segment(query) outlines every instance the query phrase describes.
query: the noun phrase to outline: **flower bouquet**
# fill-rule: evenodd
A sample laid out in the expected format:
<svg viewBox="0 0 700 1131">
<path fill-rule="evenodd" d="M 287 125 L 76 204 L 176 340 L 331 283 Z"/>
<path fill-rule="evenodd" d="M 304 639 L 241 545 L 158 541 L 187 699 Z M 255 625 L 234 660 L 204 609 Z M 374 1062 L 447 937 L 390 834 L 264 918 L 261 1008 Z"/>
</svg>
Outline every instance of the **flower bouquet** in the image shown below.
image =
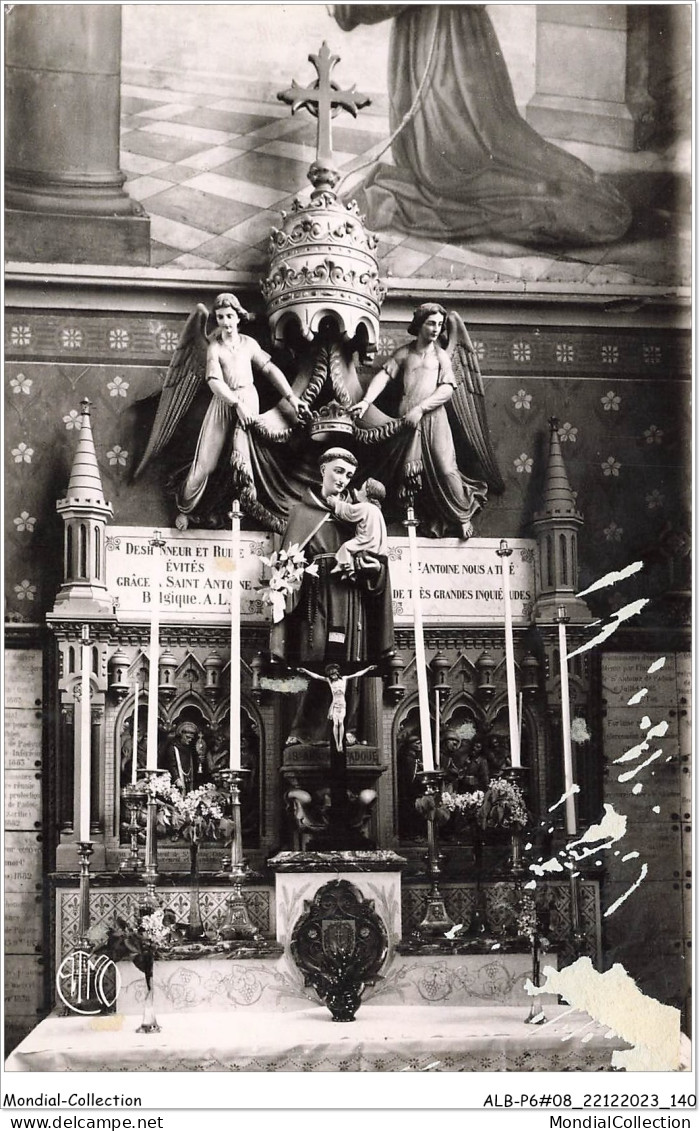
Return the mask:
<svg viewBox="0 0 700 1131">
<path fill-rule="evenodd" d="M 233 822 L 224 816 L 222 795 L 213 783 L 208 783 L 184 794 L 179 788 L 168 783 L 166 788 L 158 792 L 158 797 L 161 803 L 158 807 L 157 826 L 160 834 L 186 840 L 193 844 L 198 844 L 204 840 L 226 839 L 233 834 Z"/>
<path fill-rule="evenodd" d="M 496 778 L 490 782 L 483 799 L 479 815 L 479 823 L 482 829 L 502 829 L 514 832 L 521 831 L 528 826 L 529 818 L 522 793 L 518 787 L 504 778 Z"/>
<path fill-rule="evenodd" d="M 234 824 L 230 818 L 225 817 L 223 808 L 224 798 L 213 783 L 208 783 L 184 794 L 176 787 L 169 784 L 166 797 L 164 792 L 157 814 L 158 827 L 162 834 L 189 842 L 190 858 L 190 907 L 186 932 L 191 941 L 202 939 L 205 935 L 199 903 L 199 883 L 198 852 L 200 843 L 204 840 L 233 840 Z"/>
<path fill-rule="evenodd" d="M 316 563 L 308 565 L 303 551 L 297 543 L 275 552 L 268 557 L 262 557 L 262 563 L 270 569 L 270 575 L 257 590 L 265 602 L 271 606 L 273 623 L 278 623 L 283 619 L 288 597 L 293 596 L 301 589 L 304 575 L 318 576 L 318 567 Z"/>
<path fill-rule="evenodd" d="M 136 925 L 130 925 L 118 915 L 112 925 L 97 924 L 89 929 L 87 937 L 94 954 L 105 954 L 114 961 L 130 959 L 145 976 L 146 990 L 142 1023 L 138 1031 L 151 1033 L 161 1031 L 154 1013 L 153 984 L 153 975 L 155 959 L 177 940 L 175 914 L 171 911 L 158 908 L 152 911 L 139 909 Z"/>
<path fill-rule="evenodd" d="M 449 791 L 444 791 L 441 796 L 441 806 L 449 814 L 457 813 L 469 818 L 476 819 L 484 800 L 484 791 L 478 790 L 472 792 L 456 793 Z"/>
</svg>

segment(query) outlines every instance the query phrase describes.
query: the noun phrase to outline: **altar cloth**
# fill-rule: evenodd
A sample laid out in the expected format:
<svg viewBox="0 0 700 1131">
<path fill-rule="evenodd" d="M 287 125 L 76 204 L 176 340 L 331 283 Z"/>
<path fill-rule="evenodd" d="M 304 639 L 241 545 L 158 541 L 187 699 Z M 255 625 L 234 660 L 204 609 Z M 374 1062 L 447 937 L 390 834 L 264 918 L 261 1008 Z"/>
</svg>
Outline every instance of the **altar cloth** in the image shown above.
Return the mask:
<svg viewBox="0 0 700 1131">
<path fill-rule="evenodd" d="M 524 1024 L 528 1010 L 518 1006 L 487 1009 L 476 1007 L 361 1007 L 354 1022 L 335 1023 L 326 1008 L 318 1006 L 291 1013 L 231 1013 L 165 1014 L 159 1034 L 136 1033 L 139 1018 L 117 1014 L 93 1019 L 52 1015 L 40 1022 L 6 1060 L 7 1072 L 93 1072 L 274 1071 L 297 1072 L 337 1071 L 354 1072 L 435 1071 L 463 1072 L 610 1071 L 612 1051 L 630 1046 L 583 1013 L 564 1006 L 547 1007 L 545 1024 Z"/>
</svg>

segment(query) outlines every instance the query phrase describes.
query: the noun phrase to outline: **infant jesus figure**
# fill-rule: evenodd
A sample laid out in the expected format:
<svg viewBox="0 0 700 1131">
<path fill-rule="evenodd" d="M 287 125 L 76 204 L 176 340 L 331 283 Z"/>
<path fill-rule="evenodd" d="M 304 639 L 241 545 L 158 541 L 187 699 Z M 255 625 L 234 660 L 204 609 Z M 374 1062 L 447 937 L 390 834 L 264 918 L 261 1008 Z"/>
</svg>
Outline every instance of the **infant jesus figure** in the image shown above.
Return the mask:
<svg viewBox="0 0 700 1131">
<path fill-rule="evenodd" d="M 386 526 L 380 506 L 386 495 L 385 487 L 377 480 L 369 478 L 356 490 L 357 502 L 345 501 L 336 496 L 330 496 L 327 500 L 338 519 L 355 525 L 355 536 L 342 544 L 336 553 L 336 564 L 331 572 L 344 574 L 351 578 L 355 573 L 356 565 L 362 565 L 362 557 L 365 552 L 386 556 L 388 551 Z"/>
</svg>

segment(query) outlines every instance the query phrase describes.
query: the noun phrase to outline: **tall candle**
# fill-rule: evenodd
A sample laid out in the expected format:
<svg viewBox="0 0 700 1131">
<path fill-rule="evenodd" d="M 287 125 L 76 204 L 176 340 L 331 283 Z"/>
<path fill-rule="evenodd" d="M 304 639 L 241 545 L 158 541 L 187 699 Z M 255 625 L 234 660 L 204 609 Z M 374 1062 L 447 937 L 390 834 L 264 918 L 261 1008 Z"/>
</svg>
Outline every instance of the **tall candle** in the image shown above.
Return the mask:
<svg viewBox="0 0 700 1131">
<path fill-rule="evenodd" d="M 164 544 L 159 530 L 154 530 L 154 537 L 150 543 L 153 551 L 151 577 L 151 610 L 150 629 L 147 718 L 147 754 L 146 765 L 148 770 L 156 770 L 158 758 L 158 684 L 160 593 L 161 548 Z"/>
<path fill-rule="evenodd" d="M 240 715 L 241 692 L 240 683 L 240 506 L 238 500 L 234 500 L 232 505 L 231 520 L 231 599 L 230 603 L 231 621 L 230 650 L 230 733 L 229 766 L 230 770 L 241 770 L 241 738 Z"/>
<path fill-rule="evenodd" d="M 509 585 L 509 566 L 508 559 L 512 553 L 506 540 L 501 540 L 497 554 L 501 558 L 504 602 L 505 642 L 507 689 L 511 763 L 513 767 L 520 767 L 520 739 L 518 719 L 514 651 L 511 604 Z"/>
<path fill-rule="evenodd" d="M 570 703 L 566 632 L 566 624 L 567 618 L 565 609 L 561 607 L 558 612 L 561 695 L 562 703 L 562 733 L 565 793 L 567 794 L 565 801 L 565 820 L 566 832 L 568 836 L 576 836 L 576 816 L 575 799 L 572 791 L 574 783 L 573 774 L 573 764 L 571 738 Z"/>
<path fill-rule="evenodd" d="M 91 758 L 91 719 L 90 696 L 91 646 L 89 642 L 89 627 L 84 624 L 82 632 L 81 665 L 80 750 L 80 800 L 79 823 L 79 841 L 90 842 Z"/>
<path fill-rule="evenodd" d="M 435 742 L 434 759 L 436 768 L 440 768 L 440 759 L 441 755 L 440 746 L 440 726 L 441 722 L 440 713 L 440 692 L 436 687 L 435 692 Z"/>
<path fill-rule="evenodd" d="M 139 700 L 139 683 L 136 679 L 134 689 L 134 707 L 133 720 L 132 743 L 132 759 L 131 778 L 132 784 L 136 784 L 137 780 L 138 742 L 138 722 Z"/>
<path fill-rule="evenodd" d="M 425 653 L 423 624 L 420 600 L 420 591 L 416 529 L 416 522 L 413 507 L 408 507 L 407 524 L 409 543 L 410 573 L 414 622 L 416 666 L 419 706 L 419 721 L 422 752 L 422 762 L 424 771 L 435 771 L 433 752 Z"/>
</svg>

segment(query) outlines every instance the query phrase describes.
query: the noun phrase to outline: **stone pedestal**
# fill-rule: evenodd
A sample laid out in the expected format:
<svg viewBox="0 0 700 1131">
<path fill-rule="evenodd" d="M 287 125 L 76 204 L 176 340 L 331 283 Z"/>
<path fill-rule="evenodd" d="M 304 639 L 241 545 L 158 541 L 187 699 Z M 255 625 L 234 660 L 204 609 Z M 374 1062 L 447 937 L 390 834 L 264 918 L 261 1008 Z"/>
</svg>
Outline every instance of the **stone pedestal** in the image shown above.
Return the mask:
<svg viewBox="0 0 700 1131">
<path fill-rule="evenodd" d="M 352 849 L 372 848 L 376 840 L 373 817 L 374 802 L 367 791 L 379 792 L 379 778 L 386 771 L 378 747 L 357 743 L 344 750 L 345 763 L 339 768 L 329 745 L 319 746 L 296 744 L 285 748 L 281 771 L 286 803 L 292 827 L 292 845 L 303 852 L 310 848 Z M 344 842 L 330 808 L 330 803 L 342 810 L 346 826 Z M 338 790 L 348 794 L 345 806 L 338 805 Z"/>
<path fill-rule="evenodd" d="M 347 852 L 283 852 L 268 861 L 269 866 L 275 873 L 275 894 L 277 941 L 287 946 L 296 921 L 304 913 L 304 901 L 311 901 L 317 890 L 331 879 L 345 879 L 359 889 L 365 898 L 374 901 L 375 910 L 384 923 L 391 948 L 401 939 L 401 871 L 406 861 L 391 850 Z"/>
<path fill-rule="evenodd" d="M 583 142 L 629 150 L 640 149 L 647 143 L 655 127 L 655 103 L 649 93 L 650 52 L 649 33 L 649 9 L 644 6 L 616 4 L 555 4 L 537 6 L 536 91 L 526 110 L 526 120 L 540 133 L 549 138 Z"/>
<path fill-rule="evenodd" d="M 119 170 L 121 34 L 121 7 L 117 5 L 16 5 L 8 10 L 5 23 L 6 39 L 6 201 L 5 256 L 10 260 L 149 265 L 150 223 L 140 204 L 131 200 L 124 190 L 125 175 Z"/>
</svg>

